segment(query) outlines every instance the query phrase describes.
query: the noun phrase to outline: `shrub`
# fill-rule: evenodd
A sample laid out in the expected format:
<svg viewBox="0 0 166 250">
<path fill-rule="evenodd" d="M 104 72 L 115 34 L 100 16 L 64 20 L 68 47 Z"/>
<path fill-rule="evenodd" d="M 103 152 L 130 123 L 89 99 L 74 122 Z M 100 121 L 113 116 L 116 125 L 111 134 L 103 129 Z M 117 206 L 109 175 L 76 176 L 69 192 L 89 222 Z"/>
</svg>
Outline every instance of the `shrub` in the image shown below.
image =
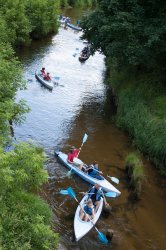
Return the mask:
<svg viewBox="0 0 166 250">
<path fill-rule="evenodd" d="M 144 174 L 144 170 L 142 162 L 138 154 L 134 153 L 130 153 L 126 158 L 125 163 L 125 167 L 129 180 L 129 187 L 131 188 L 132 192 L 132 196 L 136 199 L 138 199 L 140 197 L 142 189 L 142 184 L 144 180 L 145 176 Z"/>
</svg>

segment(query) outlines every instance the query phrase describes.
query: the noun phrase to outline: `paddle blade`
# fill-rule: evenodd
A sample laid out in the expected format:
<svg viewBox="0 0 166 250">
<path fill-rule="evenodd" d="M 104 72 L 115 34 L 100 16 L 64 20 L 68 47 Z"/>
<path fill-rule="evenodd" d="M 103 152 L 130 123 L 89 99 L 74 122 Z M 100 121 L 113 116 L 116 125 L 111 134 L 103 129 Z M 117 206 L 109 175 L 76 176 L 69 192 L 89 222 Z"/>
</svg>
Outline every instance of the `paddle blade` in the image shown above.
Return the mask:
<svg viewBox="0 0 166 250">
<path fill-rule="evenodd" d="M 100 241 L 104 244 L 108 244 L 108 241 L 105 235 L 102 233 L 98 231 L 98 237 Z"/>
<path fill-rule="evenodd" d="M 115 177 L 112 177 L 108 175 L 108 176 L 114 183 L 119 184 L 119 179 Z"/>
<path fill-rule="evenodd" d="M 67 190 L 70 197 L 75 199 L 76 197 L 75 193 L 71 187 L 70 186 Z"/>
<path fill-rule="evenodd" d="M 66 195 L 68 195 L 68 190 L 60 190 L 59 194 Z"/>
<path fill-rule="evenodd" d="M 85 143 L 88 137 L 88 136 L 85 132 L 83 139 L 83 143 Z"/>
<path fill-rule="evenodd" d="M 108 192 L 104 194 L 106 197 L 110 197 L 115 198 L 117 196 L 115 192 Z"/>
<path fill-rule="evenodd" d="M 59 80 L 60 78 L 61 77 L 55 76 L 54 79 Z"/>
<path fill-rule="evenodd" d="M 69 177 L 71 177 L 72 169 L 71 170 L 67 172 L 66 176 Z"/>
</svg>

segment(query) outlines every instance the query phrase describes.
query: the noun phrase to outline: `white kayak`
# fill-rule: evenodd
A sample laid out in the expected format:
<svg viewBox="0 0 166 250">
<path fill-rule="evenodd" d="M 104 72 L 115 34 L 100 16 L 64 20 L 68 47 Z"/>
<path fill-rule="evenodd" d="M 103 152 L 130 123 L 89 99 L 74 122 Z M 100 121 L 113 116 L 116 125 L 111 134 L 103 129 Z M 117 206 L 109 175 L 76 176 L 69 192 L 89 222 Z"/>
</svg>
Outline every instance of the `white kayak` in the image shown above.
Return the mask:
<svg viewBox="0 0 166 250">
<path fill-rule="evenodd" d="M 73 171 L 71 172 L 76 174 L 83 179 L 93 185 L 96 183 L 100 185 L 105 192 L 115 192 L 117 197 L 118 196 L 122 193 L 118 190 L 118 189 L 114 187 L 111 183 L 104 178 L 103 180 L 100 180 L 93 177 L 84 172 L 77 167 L 67 162 L 67 154 L 60 152 L 55 152 L 55 153 L 58 157 L 61 162 L 68 168 L 72 170 Z M 84 164 L 80 159 L 76 158 L 78 164 Z"/>
<path fill-rule="evenodd" d="M 50 90 L 54 89 L 53 88 L 53 81 L 48 81 L 44 80 L 40 73 L 41 72 L 36 71 L 35 74 L 36 79 L 44 86 Z"/>
<path fill-rule="evenodd" d="M 79 214 L 80 216 L 80 205 L 78 205 L 75 215 L 74 222 L 74 229 L 76 241 L 78 241 L 91 230 L 99 218 L 102 211 L 103 205 L 103 198 L 101 198 L 99 207 L 97 211 L 93 220 L 93 224 L 91 221 L 86 222 L 81 220 Z M 84 196 L 80 203 L 82 206 L 83 208 L 85 204 L 86 199 L 87 201 L 87 196 Z"/>
</svg>

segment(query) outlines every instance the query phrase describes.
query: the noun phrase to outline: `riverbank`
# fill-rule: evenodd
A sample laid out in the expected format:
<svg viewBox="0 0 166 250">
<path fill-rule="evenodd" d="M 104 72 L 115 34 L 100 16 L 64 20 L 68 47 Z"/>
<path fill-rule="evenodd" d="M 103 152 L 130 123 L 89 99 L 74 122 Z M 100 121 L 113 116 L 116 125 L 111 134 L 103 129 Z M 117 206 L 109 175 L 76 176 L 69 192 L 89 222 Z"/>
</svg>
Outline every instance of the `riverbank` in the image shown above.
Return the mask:
<svg viewBox="0 0 166 250">
<path fill-rule="evenodd" d="M 161 174 L 165 176 L 166 174 L 166 129 L 166 90 L 164 84 L 160 84 L 156 81 L 152 75 L 145 73 L 139 74 L 133 70 L 124 69 L 119 70 L 115 69 L 114 65 L 107 58 L 106 62 L 108 70 L 108 81 L 110 85 L 115 96 L 115 100 L 117 108 L 116 121 L 118 126 L 124 130 L 128 132 L 133 141 L 134 145 L 137 146 L 140 151 L 144 153 L 147 157 L 158 169 Z"/>
</svg>

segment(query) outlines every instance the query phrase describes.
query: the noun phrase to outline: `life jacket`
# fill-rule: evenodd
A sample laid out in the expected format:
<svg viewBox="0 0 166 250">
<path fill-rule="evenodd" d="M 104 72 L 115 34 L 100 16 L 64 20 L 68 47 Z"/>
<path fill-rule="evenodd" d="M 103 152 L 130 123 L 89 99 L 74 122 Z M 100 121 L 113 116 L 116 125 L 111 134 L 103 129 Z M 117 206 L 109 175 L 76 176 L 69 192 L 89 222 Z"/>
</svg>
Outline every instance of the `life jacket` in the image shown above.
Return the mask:
<svg viewBox="0 0 166 250">
<path fill-rule="evenodd" d="M 92 215 L 92 208 L 94 207 L 90 208 L 86 205 L 84 207 L 84 210 L 87 214 Z"/>
<path fill-rule="evenodd" d="M 98 201 L 99 201 L 102 195 L 101 196 L 101 192 L 100 188 L 99 190 L 94 187 L 89 191 L 90 194 L 88 195 L 88 199 L 91 198 L 93 202 Z M 92 192 L 94 194 L 91 194 Z"/>
<path fill-rule="evenodd" d="M 93 165 L 93 164 L 89 166 L 94 167 L 93 169 L 89 169 L 88 171 L 89 175 L 97 175 L 98 173 L 98 172 Z"/>
<path fill-rule="evenodd" d="M 93 170 L 89 172 L 89 175 L 97 175 L 99 173 L 95 170 L 97 169 L 90 169 Z"/>
</svg>

